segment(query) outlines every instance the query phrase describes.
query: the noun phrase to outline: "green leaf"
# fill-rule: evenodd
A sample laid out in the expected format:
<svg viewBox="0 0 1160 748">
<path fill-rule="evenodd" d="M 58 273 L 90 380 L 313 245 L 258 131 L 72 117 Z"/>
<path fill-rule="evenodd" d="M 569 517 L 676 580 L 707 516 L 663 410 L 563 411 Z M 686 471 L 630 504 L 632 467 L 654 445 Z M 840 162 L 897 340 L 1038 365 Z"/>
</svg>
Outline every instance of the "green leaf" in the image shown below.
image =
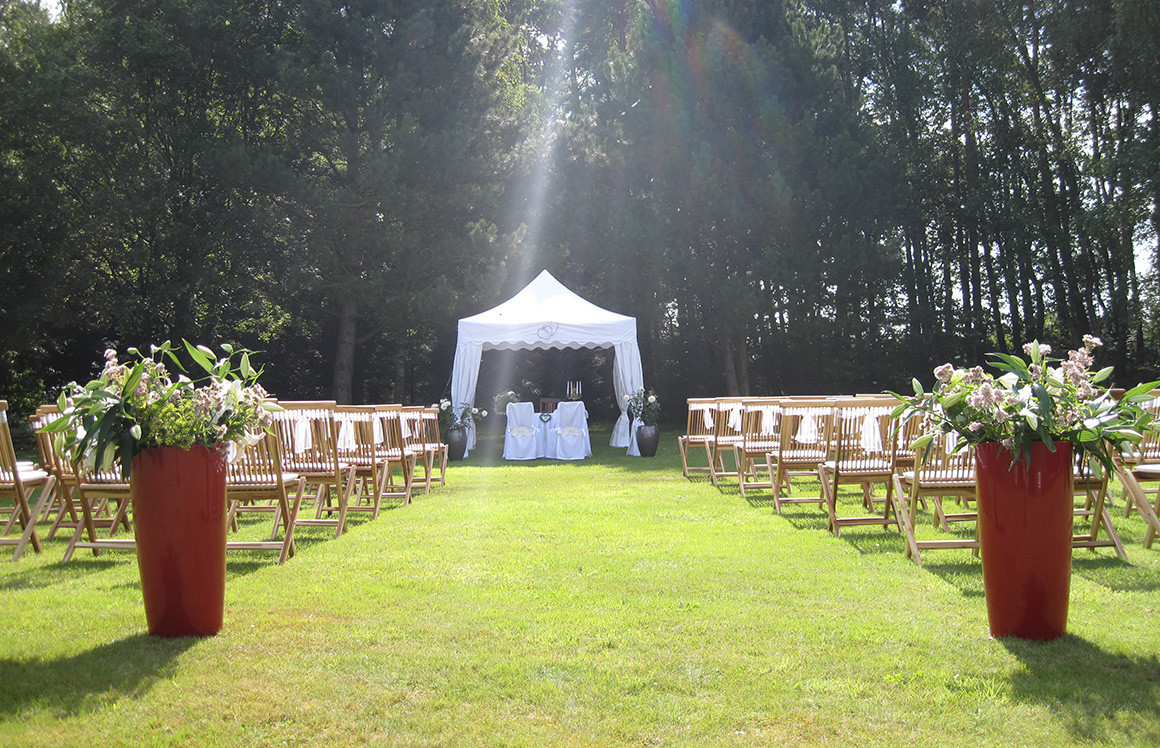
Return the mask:
<svg viewBox="0 0 1160 748">
<path fill-rule="evenodd" d="M 995 352 L 990 355 L 1000 360 L 1004 364 L 992 362 L 992 367 L 1005 371 L 1010 371 L 1019 375 L 1021 380 L 1028 380 L 1030 377 L 1027 363 L 1020 358 L 1003 353 Z"/>
<path fill-rule="evenodd" d="M 211 349 L 201 345 L 195 346 L 187 341 L 183 341 L 188 353 L 195 363 L 208 373 L 213 373 L 213 360 L 215 355 Z"/>
<path fill-rule="evenodd" d="M 1108 378 L 1112 374 L 1114 367 L 1108 366 L 1093 374 L 1090 379 L 1090 382 L 1094 384 L 1102 381 Z"/>
<path fill-rule="evenodd" d="M 120 397 L 125 398 L 135 389 L 140 382 L 144 371 L 144 362 L 138 362 L 130 372 L 121 390 Z"/>
<path fill-rule="evenodd" d="M 1160 381 L 1154 381 L 1139 384 L 1125 392 L 1120 401 L 1123 402 L 1127 400 L 1135 400 L 1139 397 L 1141 402 L 1152 400 L 1151 391 L 1160 387 Z"/>
</svg>

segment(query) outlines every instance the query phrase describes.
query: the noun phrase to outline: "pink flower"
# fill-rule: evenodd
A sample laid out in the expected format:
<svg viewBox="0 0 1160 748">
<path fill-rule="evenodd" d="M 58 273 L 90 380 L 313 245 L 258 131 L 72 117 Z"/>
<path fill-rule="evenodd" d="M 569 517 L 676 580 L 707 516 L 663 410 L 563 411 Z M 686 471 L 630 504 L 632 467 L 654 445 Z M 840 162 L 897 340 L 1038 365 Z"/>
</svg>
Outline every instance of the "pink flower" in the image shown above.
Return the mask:
<svg viewBox="0 0 1160 748">
<path fill-rule="evenodd" d="M 937 379 L 944 383 L 949 382 L 953 376 L 954 370 L 953 366 L 949 363 L 946 363 L 934 369 L 934 373 Z"/>
</svg>

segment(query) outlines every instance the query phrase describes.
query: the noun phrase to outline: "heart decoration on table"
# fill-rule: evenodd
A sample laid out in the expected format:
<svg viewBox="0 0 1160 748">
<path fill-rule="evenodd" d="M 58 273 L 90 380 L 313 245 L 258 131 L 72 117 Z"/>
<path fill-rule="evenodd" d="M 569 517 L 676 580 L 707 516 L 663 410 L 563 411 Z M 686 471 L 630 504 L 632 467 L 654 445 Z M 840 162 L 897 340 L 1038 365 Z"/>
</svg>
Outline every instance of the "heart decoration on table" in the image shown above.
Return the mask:
<svg viewBox="0 0 1160 748">
<path fill-rule="evenodd" d="M 549 423 L 552 418 L 552 413 L 540 413 L 539 416 L 540 420 L 544 423 Z"/>
</svg>

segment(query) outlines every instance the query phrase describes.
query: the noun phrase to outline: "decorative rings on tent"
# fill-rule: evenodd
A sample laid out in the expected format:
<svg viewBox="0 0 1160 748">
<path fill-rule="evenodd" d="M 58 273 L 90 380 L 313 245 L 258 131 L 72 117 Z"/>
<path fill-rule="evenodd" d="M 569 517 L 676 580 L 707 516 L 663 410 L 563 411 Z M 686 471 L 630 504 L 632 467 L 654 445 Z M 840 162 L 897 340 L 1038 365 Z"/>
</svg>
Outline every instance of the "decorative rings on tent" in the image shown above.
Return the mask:
<svg viewBox="0 0 1160 748">
<path fill-rule="evenodd" d="M 541 326 L 537 332 L 537 336 L 542 340 L 547 341 L 552 341 L 559 328 L 559 324 L 555 322 L 547 322 Z"/>
</svg>

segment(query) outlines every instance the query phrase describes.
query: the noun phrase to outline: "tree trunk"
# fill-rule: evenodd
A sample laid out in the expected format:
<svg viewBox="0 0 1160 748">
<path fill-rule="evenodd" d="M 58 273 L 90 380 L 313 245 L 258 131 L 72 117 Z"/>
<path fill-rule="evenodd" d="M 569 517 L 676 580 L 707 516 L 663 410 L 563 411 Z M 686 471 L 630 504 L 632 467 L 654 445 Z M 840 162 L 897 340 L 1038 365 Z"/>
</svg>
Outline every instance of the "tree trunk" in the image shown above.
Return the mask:
<svg viewBox="0 0 1160 748">
<path fill-rule="evenodd" d="M 350 404 L 352 400 L 353 367 L 358 317 L 358 302 L 348 298 L 341 303 L 334 370 L 333 395 L 336 401 L 341 404 Z"/>
</svg>

